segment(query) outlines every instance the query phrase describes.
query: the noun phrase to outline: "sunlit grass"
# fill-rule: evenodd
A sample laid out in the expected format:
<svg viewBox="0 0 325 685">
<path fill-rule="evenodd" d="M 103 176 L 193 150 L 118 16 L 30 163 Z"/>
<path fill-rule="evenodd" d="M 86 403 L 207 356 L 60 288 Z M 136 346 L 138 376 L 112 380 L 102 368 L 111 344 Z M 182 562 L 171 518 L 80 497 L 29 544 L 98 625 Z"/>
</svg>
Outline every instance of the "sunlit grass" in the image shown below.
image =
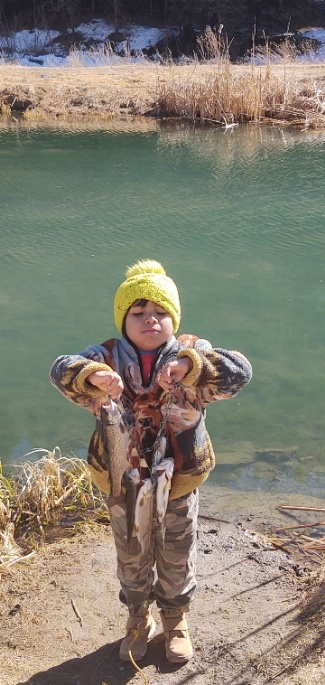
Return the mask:
<svg viewBox="0 0 325 685">
<path fill-rule="evenodd" d="M 308 65 L 297 62 L 298 52 L 286 39 L 278 46 L 266 43 L 265 48 L 252 49 L 251 58 L 242 66 L 231 64 L 229 57 L 229 45 L 208 26 L 205 32 L 198 40 L 202 62 L 194 62 L 192 72 L 183 73 L 170 69 L 170 79 L 160 86 L 157 101 L 156 112 L 157 116 L 170 116 L 196 122 L 217 124 L 224 126 L 246 123 L 278 123 L 304 128 L 323 128 L 325 124 L 325 89 L 324 80 L 309 75 Z M 204 71 L 204 66 L 215 64 L 214 71 Z M 311 48 L 307 43 L 306 51 Z"/>
<path fill-rule="evenodd" d="M 205 78 L 199 81 L 191 78 L 183 79 L 177 74 L 161 87 L 157 100 L 156 116 L 169 116 L 203 123 L 207 122 L 222 125 L 249 123 L 278 123 L 307 128 L 323 128 L 325 124 L 325 86 L 312 82 L 302 84 L 294 73 L 286 74 L 273 73 L 271 67 L 247 67 L 246 72 L 236 73 L 228 62 L 217 66 L 214 74 L 207 74 Z"/>
<path fill-rule="evenodd" d="M 86 518 L 87 511 L 94 510 L 107 514 L 108 510 L 100 493 L 93 489 L 91 478 L 86 462 L 76 457 L 63 457 L 59 448 L 56 447 L 53 451 L 43 450 L 35 450 L 25 457 L 37 457 L 41 452 L 42 456 L 34 461 L 26 461 L 20 466 L 13 466 L 9 475 L 5 475 L 0 465 L 0 571 L 3 566 L 23 558 L 23 549 L 28 552 L 39 545 L 55 527 L 72 519 L 72 527 L 77 527 L 82 515 Z"/>
<path fill-rule="evenodd" d="M 68 67 L 23 67 L 19 65 L 0 65 L 0 114 L 6 121 L 20 113 L 23 119 L 42 125 L 48 119 L 76 122 L 82 120 L 107 120 L 112 117 L 131 116 L 171 117 L 188 121 L 195 124 L 222 126 L 251 123 L 288 125 L 311 130 L 325 128 L 325 64 L 310 61 L 311 48 L 307 41 L 305 49 L 309 62 L 298 61 L 301 56 L 287 39 L 277 46 L 267 42 L 263 48 L 253 47 L 250 54 L 242 64 L 231 64 L 229 57 L 229 45 L 223 37 L 208 27 L 198 41 L 198 53 L 195 58 L 176 63 L 170 58 L 157 55 L 156 62 L 143 58 L 135 62 L 130 56 L 122 57 L 114 56 L 109 46 L 100 52 L 71 50 Z M 89 63 L 95 66 L 84 67 Z"/>
</svg>

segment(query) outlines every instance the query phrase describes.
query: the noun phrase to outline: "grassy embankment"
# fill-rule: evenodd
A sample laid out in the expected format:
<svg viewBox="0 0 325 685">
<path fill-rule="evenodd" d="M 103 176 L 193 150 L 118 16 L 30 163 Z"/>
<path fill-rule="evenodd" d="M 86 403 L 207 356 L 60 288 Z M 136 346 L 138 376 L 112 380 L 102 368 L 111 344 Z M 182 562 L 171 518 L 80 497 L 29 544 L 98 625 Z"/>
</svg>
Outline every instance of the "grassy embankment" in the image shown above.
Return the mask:
<svg viewBox="0 0 325 685">
<path fill-rule="evenodd" d="M 258 66 L 253 62 L 243 65 L 230 64 L 225 47 L 220 45 L 216 36 L 209 30 L 201 39 L 201 58 L 183 65 L 176 65 L 171 62 L 154 63 L 144 59 L 138 63 L 116 58 L 112 66 L 102 54 L 101 66 L 86 68 L 82 67 L 84 54 L 76 52 L 70 54 L 70 66 L 66 68 L 25 67 L 17 65 L 0 65 L 0 107 L 3 120 L 17 120 L 21 113 L 25 121 L 41 124 L 53 120 L 76 122 L 94 120 L 105 121 L 118 116 L 138 116 L 172 117 L 194 123 L 217 125 L 251 123 L 273 123 L 311 129 L 325 128 L 325 63 L 301 62 L 286 43 L 277 48 L 276 55 L 266 48 L 263 57 L 264 65 Z"/>
</svg>

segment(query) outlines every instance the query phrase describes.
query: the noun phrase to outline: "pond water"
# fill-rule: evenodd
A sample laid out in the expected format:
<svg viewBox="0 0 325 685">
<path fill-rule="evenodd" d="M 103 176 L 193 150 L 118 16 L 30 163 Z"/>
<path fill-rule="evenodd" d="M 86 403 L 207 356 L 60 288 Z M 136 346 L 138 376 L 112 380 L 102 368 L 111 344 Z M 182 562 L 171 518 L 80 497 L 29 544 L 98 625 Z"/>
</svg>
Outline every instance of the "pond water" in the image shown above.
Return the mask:
<svg viewBox="0 0 325 685">
<path fill-rule="evenodd" d="M 323 495 L 325 480 L 324 370 L 325 244 L 325 135 L 277 128 L 239 127 L 231 131 L 199 130 L 149 121 L 138 124 L 82 130 L 65 128 L 33 129 L 17 125 L 0 127 L 0 331 L 1 347 L 0 380 L 1 453 L 3 463 L 18 463 L 31 448 L 60 446 L 62 452 L 84 456 L 94 421 L 88 413 L 64 400 L 48 383 L 48 368 L 58 354 L 76 352 L 89 343 L 102 341 L 115 334 L 112 312 L 114 292 L 123 279 L 126 266 L 143 257 L 159 258 L 179 286 L 183 310 L 180 332 L 192 332 L 210 340 L 214 345 L 242 351 L 253 362 L 254 380 L 234 400 L 209 407 L 207 420 L 219 463 L 210 480 L 232 488 Z"/>
</svg>

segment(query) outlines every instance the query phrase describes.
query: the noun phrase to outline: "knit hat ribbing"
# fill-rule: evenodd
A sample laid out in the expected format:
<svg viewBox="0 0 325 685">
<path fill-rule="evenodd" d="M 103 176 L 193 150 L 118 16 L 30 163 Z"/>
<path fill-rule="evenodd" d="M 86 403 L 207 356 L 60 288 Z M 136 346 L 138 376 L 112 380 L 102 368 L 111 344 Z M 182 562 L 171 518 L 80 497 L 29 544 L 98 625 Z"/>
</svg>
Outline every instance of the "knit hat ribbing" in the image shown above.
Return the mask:
<svg viewBox="0 0 325 685">
<path fill-rule="evenodd" d="M 174 329 L 174 334 L 180 325 L 181 310 L 178 291 L 176 285 L 172 279 L 167 276 L 164 267 L 158 262 L 154 260 L 140 260 L 126 270 L 126 279 L 119 287 L 116 293 L 114 301 L 114 312 L 115 324 L 121 333 L 124 318 L 128 310 L 135 301 L 142 299 L 152 301 L 164 308 L 170 315 L 173 321 Z"/>
</svg>

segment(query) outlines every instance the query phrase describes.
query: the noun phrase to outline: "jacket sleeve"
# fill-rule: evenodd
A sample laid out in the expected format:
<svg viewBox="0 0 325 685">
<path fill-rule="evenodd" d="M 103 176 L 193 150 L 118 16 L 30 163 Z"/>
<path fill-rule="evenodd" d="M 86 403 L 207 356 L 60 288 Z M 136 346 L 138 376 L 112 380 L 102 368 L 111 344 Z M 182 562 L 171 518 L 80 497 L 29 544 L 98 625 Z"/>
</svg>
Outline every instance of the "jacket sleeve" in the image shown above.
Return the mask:
<svg viewBox="0 0 325 685">
<path fill-rule="evenodd" d="M 191 370 L 185 377 L 181 383 L 186 387 L 195 386 L 199 397 L 203 405 L 222 399 L 229 399 L 235 396 L 243 386 L 251 380 L 252 376 L 252 368 L 250 363 L 244 355 L 236 351 L 229 351 L 222 348 L 213 348 L 209 342 L 201 339 L 196 339 L 193 347 L 186 347 L 179 352 L 177 356 L 179 358 L 189 357 L 193 366 Z"/>
<path fill-rule="evenodd" d="M 96 371 L 113 369 L 110 365 L 112 362 L 111 356 L 103 345 L 95 345 L 88 347 L 80 353 L 75 355 L 62 355 L 57 358 L 52 365 L 49 374 L 50 382 L 61 394 L 74 403 L 86 408 L 93 413 L 96 413 L 99 399 L 106 395 L 99 389 L 87 382 L 87 376 Z"/>
</svg>

